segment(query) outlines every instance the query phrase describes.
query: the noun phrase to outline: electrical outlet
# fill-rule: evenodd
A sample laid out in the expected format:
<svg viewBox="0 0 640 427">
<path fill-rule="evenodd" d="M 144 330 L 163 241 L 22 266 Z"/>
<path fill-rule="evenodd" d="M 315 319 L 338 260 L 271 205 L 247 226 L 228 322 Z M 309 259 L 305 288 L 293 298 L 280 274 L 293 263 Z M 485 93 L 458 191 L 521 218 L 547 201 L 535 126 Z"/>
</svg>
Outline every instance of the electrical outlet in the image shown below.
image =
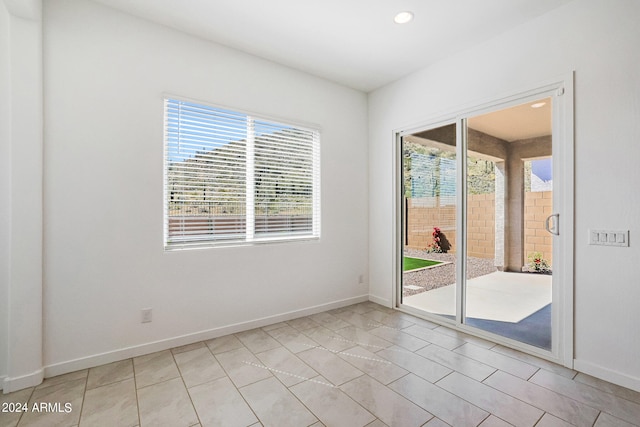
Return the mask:
<svg viewBox="0 0 640 427">
<path fill-rule="evenodd" d="M 359 275 L 358 282 L 359 284 L 363 284 L 364 282 L 364 275 L 360 274 L 362 275 Z"/>
<path fill-rule="evenodd" d="M 142 309 L 141 312 L 141 323 L 147 323 L 152 322 L 152 309 L 150 308 L 146 308 L 148 309 Z"/>
</svg>

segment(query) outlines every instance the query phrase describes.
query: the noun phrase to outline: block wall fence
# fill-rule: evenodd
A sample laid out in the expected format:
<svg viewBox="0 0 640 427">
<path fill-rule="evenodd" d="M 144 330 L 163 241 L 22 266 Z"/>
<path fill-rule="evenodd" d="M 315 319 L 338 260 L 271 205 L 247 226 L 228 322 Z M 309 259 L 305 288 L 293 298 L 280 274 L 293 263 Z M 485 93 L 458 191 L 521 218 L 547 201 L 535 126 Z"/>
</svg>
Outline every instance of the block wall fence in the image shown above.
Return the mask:
<svg viewBox="0 0 640 427">
<path fill-rule="evenodd" d="M 412 249 L 424 249 L 433 242 L 432 233 L 434 227 L 439 227 L 451 246 L 449 252 L 455 253 L 456 248 L 455 205 L 438 206 L 438 198 L 434 198 L 433 207 L 425 206 L 418 200 L 408 199 L 405 214 L 405 247 Z M 495 194 L 474 194 L 469 196 L 468 203 L 468 244 L 469 256 L 480 258 L 495 258 Z M 524 252 L 526 256 L 534 252 L 541 252 L 546 260 L 552 263 L 552 236 L 544 229 L 544 222 L 547 217 L 552 214 L 552 191 L 543 192 L 526 192 L 524 199 Z"/>
</svg>

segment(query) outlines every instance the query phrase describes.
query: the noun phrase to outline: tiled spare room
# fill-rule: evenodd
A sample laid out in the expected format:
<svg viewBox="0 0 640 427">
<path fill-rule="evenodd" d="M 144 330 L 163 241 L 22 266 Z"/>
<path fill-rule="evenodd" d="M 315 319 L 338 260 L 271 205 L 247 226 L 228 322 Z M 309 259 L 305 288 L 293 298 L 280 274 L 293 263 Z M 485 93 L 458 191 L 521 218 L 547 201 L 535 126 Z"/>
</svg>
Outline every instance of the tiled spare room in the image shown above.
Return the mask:
<svg viewBox="0 0 640 427">
<path fill-rule="evenodd" d="M 640 427 L 640 196 L 640 0 L 0 0 L 0 427 L 425 427 Z"/>
<path fill-rule="evenodd" d="M 435 324 L 370 302 L 366 302 L 252 330 L 46 379 L 40 386 L 1 396 L 1 402 L 59 402 L 74 405 L 71 413 L 47 413 L 3 414 L 1 426 L 159 426 L 379 426 L 633 426 L 640 420 L 640 393 L 632 391 L 537 358 Z"/>
</svg>

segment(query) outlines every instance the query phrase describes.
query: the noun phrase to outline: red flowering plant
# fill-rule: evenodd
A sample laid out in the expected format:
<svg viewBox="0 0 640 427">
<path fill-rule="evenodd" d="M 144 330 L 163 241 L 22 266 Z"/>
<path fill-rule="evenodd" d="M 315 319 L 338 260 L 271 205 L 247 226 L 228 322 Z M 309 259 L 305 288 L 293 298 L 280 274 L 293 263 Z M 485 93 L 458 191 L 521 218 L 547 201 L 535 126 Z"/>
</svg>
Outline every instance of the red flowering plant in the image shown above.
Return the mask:
<svg viewBox="0 0 640 427">
<path fill-rule="evenodd" d="M 433 229 L 432 236 L 434 241 L 430 244 L 427 247 L 427 252 L 432 253 L 443 253 L 443 250 L 441 244 L 441 231 L 439 227 L 434 227 Z"/>
</svg>

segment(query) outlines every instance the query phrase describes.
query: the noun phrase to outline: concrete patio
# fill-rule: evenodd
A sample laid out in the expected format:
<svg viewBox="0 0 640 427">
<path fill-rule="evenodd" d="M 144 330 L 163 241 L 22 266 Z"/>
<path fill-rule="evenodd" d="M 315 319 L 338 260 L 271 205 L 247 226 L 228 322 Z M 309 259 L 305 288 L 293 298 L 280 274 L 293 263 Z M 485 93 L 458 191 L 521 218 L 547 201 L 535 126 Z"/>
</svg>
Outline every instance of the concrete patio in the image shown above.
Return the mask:
<svg viewBox="0 0 640 427">
<path fill-rule="evenodd" d="M 505 322 L 517 323 L 551 303 L 552 297 L 552 279 L 550 275 L 539 274 L 504 272 L 493 272 L 467 281 L 467 317 Z M 455 316 L 455 284 L 443 287 L 404 298 L 402 303 L 431 313 L 448 316 Z"/>
</svg>

